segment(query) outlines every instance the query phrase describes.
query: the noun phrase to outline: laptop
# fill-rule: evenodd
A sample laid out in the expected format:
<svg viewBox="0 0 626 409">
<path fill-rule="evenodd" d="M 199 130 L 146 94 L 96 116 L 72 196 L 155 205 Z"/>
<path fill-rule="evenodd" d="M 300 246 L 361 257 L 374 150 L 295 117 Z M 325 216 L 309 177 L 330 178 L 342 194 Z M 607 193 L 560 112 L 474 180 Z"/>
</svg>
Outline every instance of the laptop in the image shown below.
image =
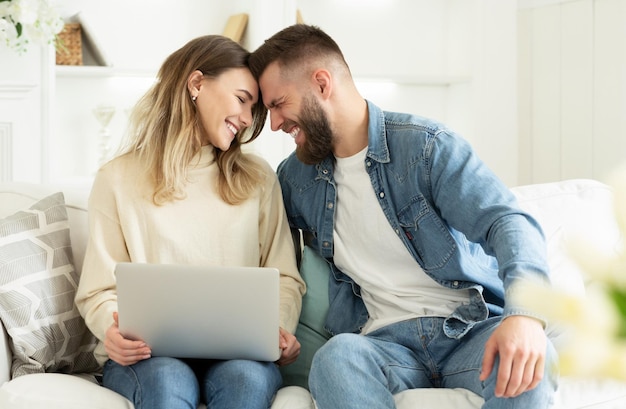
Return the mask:
<svg viewBox="0 0 626 409">
<path fill-rule="evenodd" d="M 150 346 L 153 356 L 166 356 L 182 358 L 226 359 L 244 359 L 262 361 L 276 361 L 279 357 L 279 273 L 276 268 L 256 267 L 215 267 L 166 264 L 118 263 L 115 270 L 117 282 L 119 325 L 120 331 L 126 338 L 143 340 Z"/>
</svg>

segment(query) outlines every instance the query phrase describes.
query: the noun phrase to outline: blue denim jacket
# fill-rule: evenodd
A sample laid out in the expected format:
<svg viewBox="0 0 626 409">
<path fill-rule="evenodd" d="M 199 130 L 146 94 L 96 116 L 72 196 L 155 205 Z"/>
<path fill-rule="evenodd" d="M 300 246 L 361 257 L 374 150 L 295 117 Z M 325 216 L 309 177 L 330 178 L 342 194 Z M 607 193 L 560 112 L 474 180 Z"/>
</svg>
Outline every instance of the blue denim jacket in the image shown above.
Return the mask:
<svg viewBox="0 0 626 409">
<path fill-rule="evenodd" d="M 461 338 L 475 323 L 495 315 L 535 315 L 521 307 L 505 303 L 507 292 L 512 291 L 512 284 L 526 278 L 549 279 L 543 234 L 536 220 L 519 208 L 512 193 L 477 156 L 465 140 L 436 122 L 413 115 L 385 112 L 368 101 L 369 122 L 368 133 L 368 149 L 364 165 L 370 177 L 372 186 L 387 219 L 410 253 L 428 275 L 442 285 L 450 288 L 470 290 L 470 303 L 457 308 L 445 321 L 445 332 L 450 338 Z M 337 198 L 333 172 L 334 157 L 329 157 L 317 165 L 304 165 L 292 154 L 278 166 L 278 176 L 282 187 L 287 214 L 291 226 L 311 235 L 310 246 L 330 262 L 334 279 L 329 284 L 329 310 L 326 320 L 326 329 L 332 334 L 360 331 L 369 317 L 360 295 L 360 288 L 332 263 L 334 211 Z"/>
</svg>

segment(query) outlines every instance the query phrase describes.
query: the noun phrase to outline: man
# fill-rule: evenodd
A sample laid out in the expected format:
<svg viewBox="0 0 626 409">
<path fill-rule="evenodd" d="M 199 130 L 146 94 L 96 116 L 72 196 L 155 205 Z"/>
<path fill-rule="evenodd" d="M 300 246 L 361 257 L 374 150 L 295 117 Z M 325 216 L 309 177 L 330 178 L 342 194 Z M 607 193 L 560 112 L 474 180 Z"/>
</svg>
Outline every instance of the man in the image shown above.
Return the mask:
<svg viewBox="0 0 626 409">
<path fill-rule="evenodd" d="M 557 356 L 544 331 L 545 321 L 514 302 L 511 296 L 517 284 L 529 280 L 549 281 L 543 235 L 536 221 L 519 209 L 510 190 L 479 160 L 465 140 L 436 122 L 413 115 L 385 112 L 359 95 L 339 46 L 318 27 L 294 24 L 271 37 L 249 58 L 252 72 L 258 78 L 264 104 L 269 108 L 272 130 L 282 130 L 294 137 L 297 151 L 279 165 L 278 172 L 290 225 L 311 236 L 310 246 L 332 262 L 333 278 L 329 284 L 330 307 L 325 326 L 334 335 L 314 356 L 308 384 L 319 409 L 368 408 L 394 408 L 393 394 L 409 388 L 443 387 L 468 389 L 484 397 L 484 408 L 549 408 L 556 386 L 556 376 L 551 369 Z"/>
</svg>

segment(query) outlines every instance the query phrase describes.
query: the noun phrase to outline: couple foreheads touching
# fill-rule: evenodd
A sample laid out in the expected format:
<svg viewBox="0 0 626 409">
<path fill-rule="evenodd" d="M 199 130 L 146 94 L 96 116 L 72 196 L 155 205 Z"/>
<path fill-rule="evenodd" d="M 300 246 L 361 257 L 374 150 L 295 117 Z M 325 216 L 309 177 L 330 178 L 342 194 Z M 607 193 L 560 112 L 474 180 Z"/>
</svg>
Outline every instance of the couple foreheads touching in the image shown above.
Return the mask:
<svg viewBox="0 0 626 409">
<path fill-rule="evenodd" d="M 298 270 L 291 231 L 301 231 L 309 247 L 328 261 L 332 272 L 328 284 L 329 308 L 324 325 L 332 337 L 316 352 L 312 360 L 308 386 L 318 409 L 395 408 L 393 394 L 412 388 L 465 388 L 485 398 L 484 408 L 549 408 L 557 385 L 556 352 L 545 331 L 547 321 L 511 297 L 517 284 L 530 280 L 549 283 L 545 239 L 536 219 L 521 210 L 512 194 L 460 135 L 438 122 L 412 113 L 387 112 L 360 95 L 338 43 L 318 27 L 297 23 L 278 32 L 251 53 L 225 36 L 206 36 L 194 39 L 168 57 L 160 68 L 156 82 L 137 103 L 130 116 L 128 132 L 117 155 L 97 171 L 89 201 L 89 238 L 76 303 L 91 331 L 100 341 L 94 353 L 102 367 L 102 385 L 126 397 L 137 408 L 195 408 L 202 402 L 209 408 L 268 409 L 282 382 L 280 367 L 297 361 L 301 345 L 295 334 L 306 286 Z M 115 265 L 124 262 L 273 267 L 280 271 L 280 326 L 277 336 L 281 353 L 277 362 L 197 359 L 154 356 L 143 340 L 127 339 L 119 332 Z M 297 148 L 275 170 L 262 158 L 241 148 L 258 137 L 269 113 L 272 130 L 280 130 L 292 137 Z"/>
</svg>

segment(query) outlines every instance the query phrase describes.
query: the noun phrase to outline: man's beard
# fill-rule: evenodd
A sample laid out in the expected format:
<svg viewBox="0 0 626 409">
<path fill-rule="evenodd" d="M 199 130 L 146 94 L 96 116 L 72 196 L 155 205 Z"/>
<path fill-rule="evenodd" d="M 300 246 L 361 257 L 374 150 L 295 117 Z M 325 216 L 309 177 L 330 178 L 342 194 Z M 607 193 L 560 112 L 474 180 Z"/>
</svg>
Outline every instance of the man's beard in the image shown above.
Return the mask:
<svg viewBox="0 0 626 409">
<path fill-rule="evenodd" d="M 303 98 L 302 111 L 298 123 L 300 130 L 305 136 L 303 144 L 296 147 L 296 155 L 301 162 L 310 165 L 318 164 L 332 153 L 332 148 L 333 134 L 326 114 L 317 100 L 312 95 L 308 95 Z"/>
</svg>

